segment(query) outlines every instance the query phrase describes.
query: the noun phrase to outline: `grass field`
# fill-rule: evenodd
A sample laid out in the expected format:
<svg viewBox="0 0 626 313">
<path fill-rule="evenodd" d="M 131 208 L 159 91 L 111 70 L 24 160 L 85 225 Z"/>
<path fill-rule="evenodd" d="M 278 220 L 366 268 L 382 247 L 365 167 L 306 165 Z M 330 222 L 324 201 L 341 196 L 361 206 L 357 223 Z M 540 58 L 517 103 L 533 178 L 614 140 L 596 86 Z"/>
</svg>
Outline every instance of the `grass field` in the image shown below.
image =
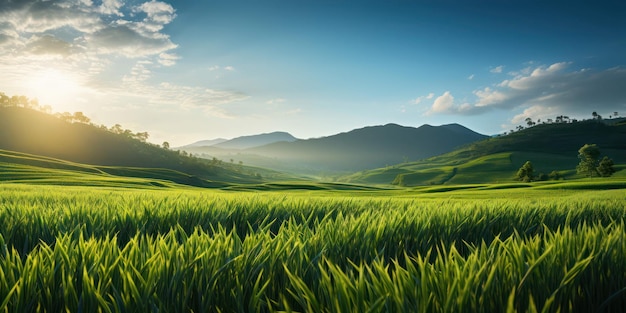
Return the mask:
<svg viewBox="0 0 626 313">
<path fill-rule="evenodd" d="M 334 190 L 328 185 L 322 190 L 285 191 L 285 184 L 269 185 L 249 191 L 213 190 L 175 187 L 137 190 L 104 184 L 94 187 L 0 184 L 0 312 L 255 312 L 285 311 L 290 312 L 552 312 L 579 311 L 620 312 L 626 305 L 626 180 L 612 179 L 561 183 L 439 186 L 397 190 Z"/>
</svg>

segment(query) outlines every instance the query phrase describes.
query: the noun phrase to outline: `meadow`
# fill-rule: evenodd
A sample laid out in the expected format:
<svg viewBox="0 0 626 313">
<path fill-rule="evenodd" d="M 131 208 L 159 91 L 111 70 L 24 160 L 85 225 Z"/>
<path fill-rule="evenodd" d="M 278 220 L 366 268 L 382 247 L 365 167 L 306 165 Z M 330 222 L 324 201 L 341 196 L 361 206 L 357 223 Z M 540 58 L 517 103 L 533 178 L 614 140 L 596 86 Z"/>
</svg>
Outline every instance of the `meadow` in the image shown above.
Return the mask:
<svg viewBox="0 0 626 313">
<path fill-rule="evenodd" d="M 626 195 L 623 181 L 615 180 L 605 185 L 590 180 L 563 184 L 525 184 L 430 187 L 398 190 L 236 191 L 176 187 L 136 189 L 101 186 L 95 187 L 0 184 L 0 312 L 443 312 L 620 312 L 626 305 Z"/>
</svg>

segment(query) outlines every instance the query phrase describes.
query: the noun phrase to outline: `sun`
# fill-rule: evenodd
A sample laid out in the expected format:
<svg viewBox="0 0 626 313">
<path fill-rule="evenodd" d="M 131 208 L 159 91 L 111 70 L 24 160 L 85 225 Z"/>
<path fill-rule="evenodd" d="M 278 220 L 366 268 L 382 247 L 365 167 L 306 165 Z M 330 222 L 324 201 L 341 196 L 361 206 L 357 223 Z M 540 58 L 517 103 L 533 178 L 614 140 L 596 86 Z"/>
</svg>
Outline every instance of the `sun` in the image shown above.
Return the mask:
<svg viewBox="0 0 626 313">
<path fill-rule="evenodd" d="M 63 111 L 75 106 L 80 93 L 83 88 L 79 82 L 78 78 L 71 73 L 55 69 L 45 69 L 32 74 L 26 83 L 29 97 L 38 99 L 40 105 L 49 105 L 57 111 Z"/>
</svg>

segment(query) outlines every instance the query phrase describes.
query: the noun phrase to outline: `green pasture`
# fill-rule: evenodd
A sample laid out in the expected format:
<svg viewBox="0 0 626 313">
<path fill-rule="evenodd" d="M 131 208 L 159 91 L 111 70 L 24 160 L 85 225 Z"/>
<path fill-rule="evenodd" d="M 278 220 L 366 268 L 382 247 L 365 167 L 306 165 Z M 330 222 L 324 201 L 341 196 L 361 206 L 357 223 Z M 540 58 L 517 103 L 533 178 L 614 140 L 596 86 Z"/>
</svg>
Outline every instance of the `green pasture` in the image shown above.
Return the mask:
<svg viewBox="0 0 626 313">
<path fill-rule="evenodd" d="M 626 224 L 626 181 L 618 178 L 609 180 L 586 180 L 558 183 L 445 185 L 398 189 L 357 189 L 352 185 L 319 185 L 321 190 L 285 190 L 298 182 L 268 185 L 261 188 L 216 190 L 176 186 L 135 189 L 132 181 L 123 189 L 120 181 L 95 187 L 58 186 L 6 183 L 0 184 L 0 312 L 432 312 L 619 312 L 626 304 Z"/>
<path fill-rule="evenodd" d="M 542 173 L 546 175 L 556 170 L 565 179 L 578 179 L 583 177 L 576 173 L 575 168 L 579 161 L 575 155 L 565 155 L 536 152 L 518 152 L 503 152 L 472 158 L 465 158 L 455 159 L 456 154 L 439 156 L 427 160 L 360 172 L 342 177 L 338 180 L 352 183 L 371 184 L 393 184 L 402 186 L 447 185 L 470 184 L 482 183 L 487 184 L 514 182 L 517 170 L 527 161 L 531 161 L 535 168 L 536 175 Z M 626 176 L 625 166 L 617 164 L 615 176 Z M 610 155 L 617 155 L 622 156 L 619 151 L 609 150 Z"/>
</svg>

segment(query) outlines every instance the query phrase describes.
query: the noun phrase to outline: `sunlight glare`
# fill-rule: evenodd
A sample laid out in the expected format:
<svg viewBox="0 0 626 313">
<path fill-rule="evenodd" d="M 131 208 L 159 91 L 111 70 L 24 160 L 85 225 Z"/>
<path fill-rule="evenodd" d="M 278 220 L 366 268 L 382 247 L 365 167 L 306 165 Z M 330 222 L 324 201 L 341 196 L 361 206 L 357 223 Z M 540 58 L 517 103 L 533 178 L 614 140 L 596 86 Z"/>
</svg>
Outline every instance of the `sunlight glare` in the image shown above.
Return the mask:
<svg viewBox="0 0 626 313">
<path fill-rule="evenodd" d="M 77 78 L 73 74 L 55 69 L 47 69 L 36 73 L 28 80 L 27 85 L 29 99 L 37 98 L 40 105 L 50 105 L 54 111 L 65 111 L 76 105 L 77 99 L 82 87 L 79 83 Z"/>
</svg>

